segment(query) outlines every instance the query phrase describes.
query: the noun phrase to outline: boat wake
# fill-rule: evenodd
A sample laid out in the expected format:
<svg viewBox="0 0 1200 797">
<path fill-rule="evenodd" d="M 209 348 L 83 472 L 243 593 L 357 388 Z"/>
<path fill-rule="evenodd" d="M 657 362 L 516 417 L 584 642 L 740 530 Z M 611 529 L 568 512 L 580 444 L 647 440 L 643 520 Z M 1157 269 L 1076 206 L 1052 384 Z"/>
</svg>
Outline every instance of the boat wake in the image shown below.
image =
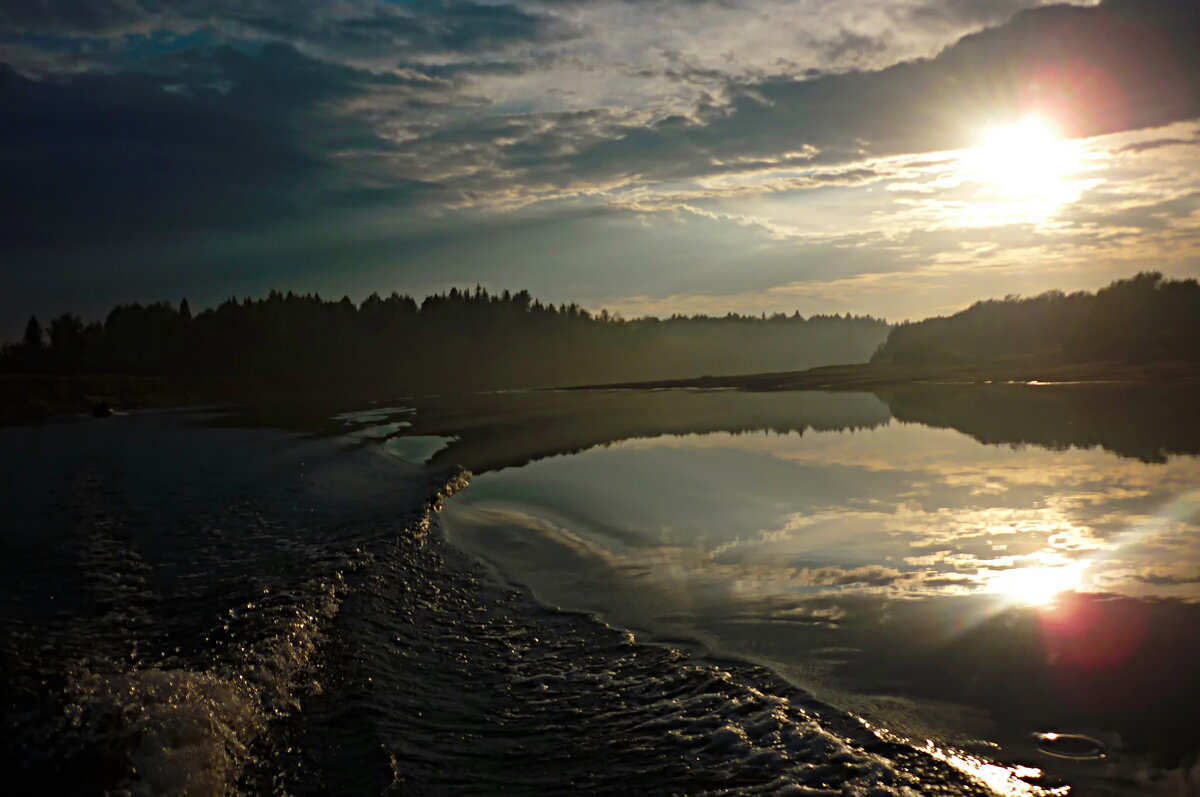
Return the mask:
<svg viewBox="0 0 1200 797">
<path fill-rule="evenodd" d="M 3 706 L 3 765 L 17 791 L 73 795 L 386 794 L 809 795 L 1018 795 L 1030 797 L 1064 794 L 1032 770 L 991 782 L 968 764 L 878 734 L 854 716 L 823 704 L 763 667 L 699 658 L 668 646 L 647 644 L 588 615 L 557 611 L 508 586 L 442 538 L 435 515 L 443 499 L 468 485 L 467 473 L 413 466 L 371 450 L 340 451 L 314 460 L 312 448 L 275 441 L 269 449 L 270 488 L 258 467 L 220 488 L 196 483 L 154 501 L 134 494 L 114 461 L 100 459 L 78 466 L 51 503 L 43 536 L 5 564 L 0 662 L 10 687 Z M 281 477 L 280 460 L 302 464 Z"/>
</svg>

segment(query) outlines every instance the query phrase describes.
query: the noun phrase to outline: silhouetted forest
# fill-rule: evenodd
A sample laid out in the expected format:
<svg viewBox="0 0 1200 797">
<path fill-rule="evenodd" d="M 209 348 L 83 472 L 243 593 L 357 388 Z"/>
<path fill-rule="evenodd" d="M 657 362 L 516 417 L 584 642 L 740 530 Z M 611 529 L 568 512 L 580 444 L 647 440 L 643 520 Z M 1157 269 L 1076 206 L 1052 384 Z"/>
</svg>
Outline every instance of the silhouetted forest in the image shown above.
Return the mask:
<svg viewBox="0 0 1200 797">
<path fill-rule="evenodd" d="M 905 365 L 980 363 L 1024 359 L 1047 363 L 1118 361 L 1200 360 L 1200 284 L 1195 280 L 1168 280 L 1159 273 L 1149 272 L 1114 282 L 1094 293 L 1052 291 L 1028 298 L 1009 296 L 1000 300 L 981 301 L 954 315 L 896 325 L 871 362 Z"/>
<path fill-rule="evenodd" d="M 525 291 L 495 295 L 479 287 L 429 296 L 420 303 L 406 295 L 371 296 L 360 303 L 273 291 L 266 298 L 228 301 L 193 315 L 187 302 L 119 305 L 102 321 L 87 323 L 70 312 L 53 319 L 45 329 L 31 317 L 24 340 L 0 350 L 0 370 L 30 373 L 107 373 L 212 378 L 272 386 L 305 385 L 408 390 L 495 389 L 657 379 L 804 368 L 828 363 L 865 361 L 887 335 L 887 323 L 870 317 L 799 315 L 647 318 L 628 321 L 571 305 L 542 304 Z"/>
</svg>

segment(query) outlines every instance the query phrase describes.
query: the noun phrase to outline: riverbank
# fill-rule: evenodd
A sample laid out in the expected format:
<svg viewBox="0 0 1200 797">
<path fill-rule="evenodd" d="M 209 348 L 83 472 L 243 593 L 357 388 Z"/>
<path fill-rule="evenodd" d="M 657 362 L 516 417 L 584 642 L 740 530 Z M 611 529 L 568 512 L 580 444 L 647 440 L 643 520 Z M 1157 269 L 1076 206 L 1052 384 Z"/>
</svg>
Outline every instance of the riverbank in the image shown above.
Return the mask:
<svg viewBox="0 0 1200 797">
<path fill-rule="evenodd" d="M 87 413 L 100 401 L 116 411 L 179 406 L 206 403 L 205 393 L 194 386 L 160 377 L 98 374 L 80 375 L 33 374 L 0 374 L 0 423 L 32 421 L 54 415 L 72 413 Z"/>
<path fill-rule="evenodd" d="M 1107 361 L 1089 363 L 1047 364 L 1024 362 L 972 365 L 933 365 L 923 366 L 864 363 L 818 367 L 801 371 L 725 376 L 704 376 L 692 379 L 579 386 L 571 389 L 639 389 L 672 388 L 739 389 L 758 391 L 789 390 L 820 390 L 831 391 L 860 390 L 916 384 L 1013 383 L 1103 383 L 1120 382 L 1143 383 L 1200 381 L 1200 363 L 1184 361 L 1156 362 Z"/>
<path fill-rule="evenodd" d="M 920 384 L 1083 383 L 1200 383 L 1200 363 L 1184 361 L 1166 362 L 1106 362 L 1062 364 L 1015 363 L 951 366 L 903 366 L 865 363 L 816 367 L 801 371 L 701 377 L 685 379 L 561 386 L 568 390 L 684 388 L 765 391 L 811 390 L 832 391 L 860 391 Z M 60 414 L 87 413 L 100 401 L 116 411 L 218 404 L 271 405 L 368 401 L 388 392 L 353 384 L 336 388 L 326 385 L 253 385 L 226 380 L 186 380 L 157 376 L 106 375 L 0 374 L 0 423 L 29 422 Z"/>
<path fill-rule="evenodd" d="M 31 422 L 57 415 L 88 414 L 101 401 L 114 412 L 148 409 L 178 408 L 203 405 L 269 405 L 368 401 L 385 392 L 355 385 L 337 388 L 326 385 L 302 385 L 294 384 L 258 385 L 226 379 L 183 379 L 171 377 L 109 374 L 14 374 L 0 374 L 0 424 Z"/>
</svg>

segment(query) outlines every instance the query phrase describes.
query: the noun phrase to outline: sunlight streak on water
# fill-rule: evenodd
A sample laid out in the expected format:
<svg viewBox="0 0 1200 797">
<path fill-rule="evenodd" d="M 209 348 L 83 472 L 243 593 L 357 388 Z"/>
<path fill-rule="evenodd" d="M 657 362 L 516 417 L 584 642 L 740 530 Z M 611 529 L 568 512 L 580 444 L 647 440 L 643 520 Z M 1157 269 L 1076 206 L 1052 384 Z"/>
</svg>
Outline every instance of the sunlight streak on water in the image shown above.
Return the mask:
<svg viewBox="0 0 1200 797">
<path fill-rule="evenodd" d="M 1031 784 L 1026 780 L 1042 777 L 1042 770 L 1025 766 L 1005 766 L 956 750 L 940 747 L 928 740 L 922 749 L 933 757 L 946 763 L 993 791 L 999 797 L 1064 797 L 1071 792 L 1070 786 L 1047 788 Z"/>
</svg>

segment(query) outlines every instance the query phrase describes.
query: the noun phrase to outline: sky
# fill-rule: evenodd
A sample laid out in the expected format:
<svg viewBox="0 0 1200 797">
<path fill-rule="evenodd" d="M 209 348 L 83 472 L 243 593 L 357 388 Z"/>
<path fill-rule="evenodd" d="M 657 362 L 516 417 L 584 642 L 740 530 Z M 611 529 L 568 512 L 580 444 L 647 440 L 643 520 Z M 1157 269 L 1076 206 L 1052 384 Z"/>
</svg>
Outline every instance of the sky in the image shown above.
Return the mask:
<svg viewBox="0 0 1200 797">
<path fill-rule="evenodd" d="M 275 288 L 361 299 L 371 292 L 424 294 L 464 285 L 530 290 L 540 298 L 617 311 L 627 317 L 705 312 L 868 313 L 897 321 L 953 312 L 983 297 L 1095 288 L 1145 269 L 1188 278 L 1200 271 L 1200 4 L 1161 0 L 1048 3 L 1037 0 L 0 0 L 0 337 L 17 337 L 31 312 L 45 320 L 67 310 L 98 318 L 117 302 L 189 299 L 194 308 Z"/>
</svg>

